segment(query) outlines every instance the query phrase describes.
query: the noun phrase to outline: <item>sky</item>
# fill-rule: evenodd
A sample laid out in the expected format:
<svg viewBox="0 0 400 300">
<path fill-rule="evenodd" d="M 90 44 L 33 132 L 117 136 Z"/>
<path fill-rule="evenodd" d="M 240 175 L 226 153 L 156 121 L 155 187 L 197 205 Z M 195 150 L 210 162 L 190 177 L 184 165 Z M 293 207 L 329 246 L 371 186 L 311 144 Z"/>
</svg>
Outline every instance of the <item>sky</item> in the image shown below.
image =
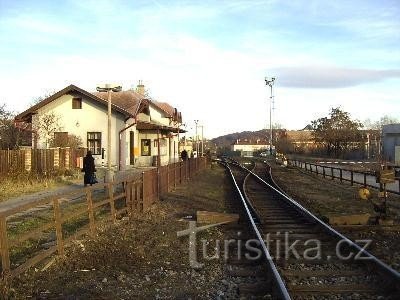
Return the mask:
<svg viewBox="0 0 400 300">
<path fill-rule="evenodd" d="M 193 131 L 195 118 L 204 126 L 204 135 L 209 138 L 229 133 L 247 130 L 259 130 L 269 126 L 270 89 L 264 82 L 265 77 L 276 77 L 273 88 L 275 101 L 272 120 L 289 129 L 302 129 L 313 120 L 328 115 L 330 108 L 339 106 L 360 121 L 367 119 L 376 120 L 386 114 L 400 119 L 400 0 L 341 0 L 333 1 L 273 0 L 165 1 L 161 0 L 125 1 L 80 0 L 52 1 L 0 0 L 0 105 L 5 103 L 10 111 L 21 112 L 28 108 L 34 98 L 62 89 L 71 83 L 89 91 L 94 91 L 97 84 L 109 82 L 122 84 L 124 89 L 134 88 L 141 79 L 154 99 L 167 102 L 180 110 L 188 129 Z"/>
</svg>

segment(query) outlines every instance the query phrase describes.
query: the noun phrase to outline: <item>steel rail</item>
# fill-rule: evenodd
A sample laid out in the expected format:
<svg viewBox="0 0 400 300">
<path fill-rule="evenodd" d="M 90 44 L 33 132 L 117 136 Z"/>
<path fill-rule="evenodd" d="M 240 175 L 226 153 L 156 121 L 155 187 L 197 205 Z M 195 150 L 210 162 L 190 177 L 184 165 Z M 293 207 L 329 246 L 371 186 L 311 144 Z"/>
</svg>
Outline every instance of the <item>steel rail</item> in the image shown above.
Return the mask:
<svg viewBox="0 0 400 300">
<path fill-rule="evenodd" d="M 319 224 L 326 232 L 335 237 L 345 241 L 348 245 L 354 248 L 361 253 L 368 257 L 368 261 L 374 262 L 379 268 L 379 270 L 385 273 L 389 276 L 395 281 L 395 285 L 398 286 L 400 285 L 400 273 L 393 269 L 370 253 L 362 248 L 342 234 L 334 229 L 330 226 L 322 221 L 305 208 L 298 203 L 290 197 L 273 186 L 268 183 L 256 174 L 250 170 L 243 166 L 237 163 L 237 165 L 253 175 L 255 177 L 264 184 L 282 196 L 289 203 L 306 217 L 311 220 Z M 270 173 L 272 181 L 272 173 Z"/>
<path fill-rule="evenodd" d="M 291 299 L 291 298 L 283 281 L 274 263 L 266 245 L 262 237 L 260 232 L 257 227 L 250 211 L 249 206 L 242 193 L 236 181 L 232 171 L 227 162 L 223 163 L 223 164 L 229 171 L 232 178 L 234 184 L 239 194 L 248 217 L 251 223 L 253 231 L 254 231 L 258 239 L 263 250 L 265 256 L 267 260 L 267 265 L 269 269 L 273 274 L 272 279 L 274 282 L 277 289 L 278 294 L 279 298 L 287 300 Z"/>
<path fill-rule="evenodd" d="M 260 224 L 261 220 L 259 215 L 255 209 L 252 204 L 249 200 L 247 196 L 245 200 L 250 210 L 253 217 L 253 219 L 255 219 L 257 224 Z M 228 160 L 230 160 L 230 163 L 236 165 L 240 167 L 236 161 L 230 158 L 225 159 Z M 245 182 L 246 180 L 246 179 L 249 175 L 248 173 L 245 178 Z M 245 194 L 244 188 L 243 186 L 243 191 Z M 253 170 L 255 168 L 255 164 L 254 163 L 254 167 Z"/>
</svg>

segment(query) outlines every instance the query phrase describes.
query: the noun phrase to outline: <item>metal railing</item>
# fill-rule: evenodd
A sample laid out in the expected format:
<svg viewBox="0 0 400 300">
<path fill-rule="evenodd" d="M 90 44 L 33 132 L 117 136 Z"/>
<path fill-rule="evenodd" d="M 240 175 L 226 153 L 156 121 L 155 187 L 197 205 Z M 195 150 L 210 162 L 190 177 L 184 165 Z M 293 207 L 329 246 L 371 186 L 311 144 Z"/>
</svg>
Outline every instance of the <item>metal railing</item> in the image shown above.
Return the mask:
<svg viewBox="0 0 400 300">
<path fill-rule="evenodd" d="M 361 185 L 365 187 L 370 187 L 376 189 L 380 189 L 379 184 L 372 182 L 374 176 L 375 176 L 373 172 L 365 172 L 361 171 L 353 170 L 330 166 L 322 165 L 314 163 L 303 161 L 288 159 L 288 165 L 300 168 L 312 173 L 322 176 L 325 178 L 337 179 L 341 182 L 348 182 L 352 185 L 356 184 Z M 400 195 L 400 178 L 396 178 L 398 187 L 397 191 L 391 188 L 387 189 L 387 192 L 395 194 Z M 355 175 L 358 175 L 363 178 L 362 181 L 355 179 Z M 393 187 L 395 184 L 392 184 Z"/>
</svg>

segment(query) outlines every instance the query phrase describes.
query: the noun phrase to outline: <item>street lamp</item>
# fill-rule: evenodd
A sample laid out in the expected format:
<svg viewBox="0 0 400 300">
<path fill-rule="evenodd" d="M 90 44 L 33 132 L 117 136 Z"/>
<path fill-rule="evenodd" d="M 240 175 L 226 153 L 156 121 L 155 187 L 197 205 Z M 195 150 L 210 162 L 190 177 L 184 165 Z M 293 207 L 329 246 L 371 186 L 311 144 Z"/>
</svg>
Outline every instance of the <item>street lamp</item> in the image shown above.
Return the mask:
<svg viewBox="0 0 400 300">
<path fill-rule="evenodd" d="M 195 133 L 196 137 L 195 135 L 196 147 L 196 156 L 198 156 L 198 131 L 197 133 L 198 128 L 198 124 L 199 120 L 194 120 L 194 121 L 196 125 L 195 129 Z"/>
<path fill-rule="evenodd" d="M 204 125 L 200 125 L 197 127 L 201 128 L 201 156 L 203 156 L 204 152 L 204 137 L 203 133 Z"/>
<path fill-rule="evenodd" d="M 272 157 L 272 142 L 273 138 L 272 123 L 272 115 L 273 97 L 273 85 L 276 78 L 274 77 L 273 77 L 270 79 L 269 80 L 266 76 L 265 81 L 266 85 L 270 87 L 270 113 L 269 111 L 270 117 L 270 154 Z"/>
<path fill-rule="evenodd" d="M 111 93 L 114 92 L 119 92 L 123 89 L 120 85 L 112 84 L 103 84 L 105 85 L 100 85 L 95 88 L 99 92 L 107 92 L 108 94 L 108 115 L 107 113 L 108 118 L 107 139 L 107 165 L 106 182 L 108 182 L 112 181 L 111 159 L 111 109 L 112 105 L 111 98 Z"/>
</svg>

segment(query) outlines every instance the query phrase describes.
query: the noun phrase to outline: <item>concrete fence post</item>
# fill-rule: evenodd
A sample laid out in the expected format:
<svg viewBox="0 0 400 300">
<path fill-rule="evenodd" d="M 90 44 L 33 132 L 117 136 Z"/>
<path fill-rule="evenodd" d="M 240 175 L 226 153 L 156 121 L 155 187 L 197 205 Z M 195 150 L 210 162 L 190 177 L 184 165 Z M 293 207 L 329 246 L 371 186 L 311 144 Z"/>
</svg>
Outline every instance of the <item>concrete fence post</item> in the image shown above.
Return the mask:
<svg viewBox="0 0 400 300">
<path fill-rule="evenodd" d="M 66 169 L 70 169 L 70 149 L 71 148 L 67 147 L 65 149 L 65 167 Z"/>
<path fill-rule="evenodd" d="M 60 164 L 60 148 L 54 148 L 54 168 L 59 168 Z"/>
<path fill-rule="evenodd" d="M 32 149 L 26 149 L 24 155 L 26 156 L 24 157 L 25 163 L 25 170 L 27 171 L 31 171 L 32 163 Z"/>
</svg>

